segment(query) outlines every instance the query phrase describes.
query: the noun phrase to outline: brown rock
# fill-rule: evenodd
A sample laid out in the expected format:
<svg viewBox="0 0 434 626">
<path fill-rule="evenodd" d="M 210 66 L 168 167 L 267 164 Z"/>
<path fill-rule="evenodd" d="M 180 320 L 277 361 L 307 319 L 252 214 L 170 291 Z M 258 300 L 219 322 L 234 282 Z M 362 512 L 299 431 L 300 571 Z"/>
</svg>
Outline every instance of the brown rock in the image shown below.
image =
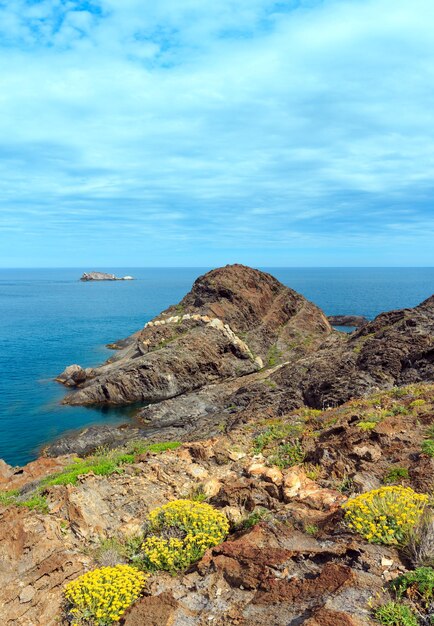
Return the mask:
<svg viewBox="0 0 434 626">
<path fill-rule="evenodd" d="M 73 552 L 73 547 L 62 534 L 59 521 L 49 516 L 38 515 L 23 508 L 13 507 L 0 513 L 0 536 L 1 556 L 0 579 L 0 624 L 16 624 L 23 626 L 33 626 L 37 625 L 52 626 L 57 625 L 61 609 L 63 584 L 82 573 L 89 562 L 88 557 Z"/>
<path fill-rule="evenodd" d="M 325 609 L 323 608 L 317 610 L 312 617 L 303 622 L 303 626 L 363 626 L 359 620 L 355 621 L 351 616 L 345 613 Z"/>
<path fill-rule="evenodd" d="M 81 368 L 73 365 L 58 377 L 59 382 L 76 385 L 78 390 L 64 400 L 69 404 L 118 404 L 159 402 L 229 378 L 236 378 L 259 370 L 271 347 L 278 343 L 279 358 L 301 356 L 312 350 L 332 331 L 324 315 L 318 308 L 268 274 L 240 265 L 234 265 L 214 270 L 197 279 L 192 289 L 178 305 L 185 311 L 177 324 L 167 321 L 179 315 L 175 307 L 171 307 L 141 331 L 104 365 L 94 369 L 92 379 L 83 378 Z"/>
<path fill-rule="evenodd" d="M 172 626 L 174 619 L 178 603 L 170 592 L 164 592 L 157 596 L 148 596 L 141 599 L 126 613 L 124 620 L 124 626 Z"/>
<path fill-rule="evenodd" d="M 247 470 L 247 471 L 250 476 L 256 476 L 273 483 L 278 486 L 282 485 L 283 480 L 283 476 L 281 471 L 276 467 L 269 467 L 264 465 L 260 463 L 252 463 Z"/>
</svg>

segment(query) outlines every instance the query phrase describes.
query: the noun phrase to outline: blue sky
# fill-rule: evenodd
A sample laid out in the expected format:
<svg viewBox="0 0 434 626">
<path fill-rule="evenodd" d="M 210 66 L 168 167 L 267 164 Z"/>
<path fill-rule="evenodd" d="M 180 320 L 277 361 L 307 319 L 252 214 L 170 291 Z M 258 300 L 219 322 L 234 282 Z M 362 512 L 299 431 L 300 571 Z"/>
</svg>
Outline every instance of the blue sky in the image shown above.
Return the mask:
<svg viewBox="0 0 434 626">
<path fill-rule="evenodd" d="M 261 266 L 434 265 L 434 3 L 430 0 L 157 0 L 10 0 L 0 2 L 0 267 L 36 266 L 213 266 L 235 261 Z"/>
</svg>

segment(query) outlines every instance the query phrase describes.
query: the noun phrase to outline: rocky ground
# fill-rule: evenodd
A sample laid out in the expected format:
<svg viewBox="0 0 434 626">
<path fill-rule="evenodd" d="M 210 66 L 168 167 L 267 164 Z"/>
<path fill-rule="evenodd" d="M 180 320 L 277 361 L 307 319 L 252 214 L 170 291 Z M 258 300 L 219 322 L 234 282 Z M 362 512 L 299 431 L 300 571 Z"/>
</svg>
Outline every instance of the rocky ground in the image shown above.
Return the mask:
<svg viewBox="0 0 434 626">
<path fill-rule="evenodd" d="M 79 365 L 70 366 L 58 378 L 70 391 L 65 401 L 71 404 L 141 404 L 135 426 L 91 428 L 61 440 L 47 450 L 48 455 L 20 469 L 0 464 L 0 623 L 9 626 L 50 626 L 62 623 L 62 590 L 65 583 L 92 567 L 124 561 L 127 538 L 138 536 L 150 510 L 178 497 L 205 500 L 225 513 L 232 524 L 228 541 L 208 551 L 200 562 L 176 577 L 161 573 L 152 575 L 145 594 L 124 617 L 124 626 L 298 626 L 357 626 L 373 624 L 371 602 L 387 596 L 387 582 L 410 566 L 408 556 L 392 548 L 370 544 L 345 528 L 341 506 L 350 496 L 387 484 L 405 484 L 422 493 L 431 493 L 434 475 L 434 441 L 430 440 L 434 416 L 434 296 L 414 309 L 385 313 L 349 335 L 333 331 L 322 311 L 269 275 L 237 265 L 215 270 L 199 278 L 180 304 L 172 306 L 131 337 L 113 344 L 115 356 L 99 368 L 83 370 Z"/>
<path fill-rule="evenodd" d="M 372 625 L 369 599 L 382 591 L 388 581 L 409 566 L 404 555 L 391 548 L 372 545 L 348 531 L 343 523 L 341 505 L 351 494 L 398 481 L 421 492 L 431 491 L 434 477 L 434 459 L 422 452 L 423 442 L 433 421 L 434 385 L 418 384 L 383 392 L 324 411 L 303 408 L 280 417 L 253 419 L 215 438 L 184 444 L 174 450 L 142 452 L 131 443 L 123 451 L 132 454 L 126 463 L 105 476 L 89 471 L 79 476 L 76 484 L 47 484 L 47 476 L 57 476 L 74 458 L 42 459 L 16 471 L 3 465 L 1 472 L 7 488 L 16 490 L 13 502 L 1 509 L 0 542 L 2 549 L 0 572 L 1 623 L 8 626 L 55 625 L 60 620 L 63 584 L 89 568 L 122 560 L 117 547 L 120 538 L 138 534 L 149 511 L 169 500 L 184 497 L 204 499 L 226 513 L 233 527 L 229 540 L 206 553 L 205 557 L 188 571 L 175 577 L 160 573 L 152 576 L 145 596 L 125 616 L 125 625 L 169 626 L 236 625 Z"/>
</svg>

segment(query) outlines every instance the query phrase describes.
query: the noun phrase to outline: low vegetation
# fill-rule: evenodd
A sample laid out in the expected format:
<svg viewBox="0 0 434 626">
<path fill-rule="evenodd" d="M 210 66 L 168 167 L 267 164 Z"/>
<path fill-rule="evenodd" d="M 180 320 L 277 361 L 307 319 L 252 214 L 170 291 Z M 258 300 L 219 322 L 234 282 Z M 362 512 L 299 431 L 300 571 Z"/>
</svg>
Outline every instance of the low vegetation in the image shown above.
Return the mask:
<svg viewBox="0 0 434 626">
<path fill-rule="evenodd" d="M 390 592 L 393 596 L 394 600 L 388 602 L 377 608 L 374 612 L 374 616 L 379 623 L 388 626 L 416 626 L 434 624 L 433 608 L 434 594 L 434 569 L 427 567 L 422 567 L 412 571 L 410 571 L 394 579 L 390 584 Z"/>
<path fill-rule="evenodd" d="M 429 500 L 428 495 L 415 493 L 411 488 L 399 486 L 389 486 L 364 493 L 349 500 L 343 506 L 345 513 L 345 519 L 349 528 L 361 535 L 367 540 L 372 543 L 404 545 L 407 541 L 411 531 L 419 521 Z"/>
<path fill-rule="evenodd" d="M 386 626 L 420 626 L 416 616 L 409 606 L 406 605 L 399 602 L 390 601 L 376 609 L 374 613 L 375 618 L 379 624 Z"/>
<path fill-rule="evenodd" d="M 67 612 L 72 626 L 109 626 L 118 622 L 127 609 L 140 595 L 144 588 L 147 577 L 144 573 L 128 565 L 117 565 L 113 567 L 105 567 L 93 570 L 83 575 L 66 585 L 64 593 L 68 607 Z"/>
<path fill-rule="evenodd" d="M 104 448 L 99 449 L 96 453 L 84 458 L 78 458 L 68 465 L 61 471 L 42 480 L 31 492 L 27 492 L 25 496 L 21 495 L 20 490 L 10 490 L 0 492 L 0 505 L 6 506 L 13 505 L 24 507 L 44 513 L 49 511 L 45 492 L 49 487 L 57 485 L 76 485 L 80 477 L 88 474 L 99 475 L 108 475 L 124 472 L 123 466 L 135 463 L 140 455 L 147 453 L 159 454 L 170 450 L 174 450 L 183 444 L 176 442 L 149 443 L 138 441 L 132 443 L 128 448 L 111 450 Z"/>
<path fill-rule="evenodd" d="M 144 557 L 143 561 L 146 568 L 150 570 L 166 570 L 172 572 L 182 570 L 201 558 L 207 549 L 222 542 L 229 532 L 229 524 L 225 515 L 208 504 L 189 500 L 176 500 L 156 509 L 150 513 L 142 547 Z"/>
</svg>

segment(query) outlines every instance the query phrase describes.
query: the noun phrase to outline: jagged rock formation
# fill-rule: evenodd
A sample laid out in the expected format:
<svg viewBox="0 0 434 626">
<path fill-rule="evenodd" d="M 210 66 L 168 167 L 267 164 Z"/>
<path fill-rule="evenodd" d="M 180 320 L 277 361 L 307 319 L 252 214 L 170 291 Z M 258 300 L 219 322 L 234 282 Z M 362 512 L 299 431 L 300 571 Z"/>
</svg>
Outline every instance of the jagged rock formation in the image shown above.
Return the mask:
<svg viewBox="0 0 434 626">
<path fill-rule="evenodd" d="M 434 381 L 434 296 L 433 296 L 413 309 L 405 309 L 383 313 L 347 338 L 331 336 L 316 353 L 295 363 L 289 363 L 272 376 L 273 382 L 287 390 L 288 396 L 311 407 L 320 408 L 342 404 L 352 398 L 359 397 L 376 390 L 422 381 Z M 286 410 L 284 402 L 281 407 L 282 411 Z"/>
<path fill-rule="evenodd" d="M 353 315 L 334 315 L 327 318 L 329 322 L 332 326 L 342 326 L 359 328 L 369 322 L 367 318 L 363 316 Z"/>
<path fill-rule="evenodd" d="M 309 353 L 331 332 L 331 328 L 322 312 L 313 304 L 268 274 L 239 265 L 234 265 L 214 270 L 197 279 L 191 291 L 178 305 L 170 307 L 128 340 L 114 346 L 122 349 L 104 365 L 89 371 L 74 365 L 67 369 L 56 379 L 78 390 L 65 399 L 66 404 L 120 404 L 157 402 L 190 392 L 216 382 L 241 377 L 259 370 L 267 363 L 272 364 Z"/>
<path fill-rule="evenodd" d="M 80 280 L 84 282 L 93 281 L 109 281 L 130 280 L 134 280 L 132 276 L 117 277 L 113 274 L 106 273 L 102 272 L 90 272 L 88 273 L 84 272 Z"/>
</svg>

